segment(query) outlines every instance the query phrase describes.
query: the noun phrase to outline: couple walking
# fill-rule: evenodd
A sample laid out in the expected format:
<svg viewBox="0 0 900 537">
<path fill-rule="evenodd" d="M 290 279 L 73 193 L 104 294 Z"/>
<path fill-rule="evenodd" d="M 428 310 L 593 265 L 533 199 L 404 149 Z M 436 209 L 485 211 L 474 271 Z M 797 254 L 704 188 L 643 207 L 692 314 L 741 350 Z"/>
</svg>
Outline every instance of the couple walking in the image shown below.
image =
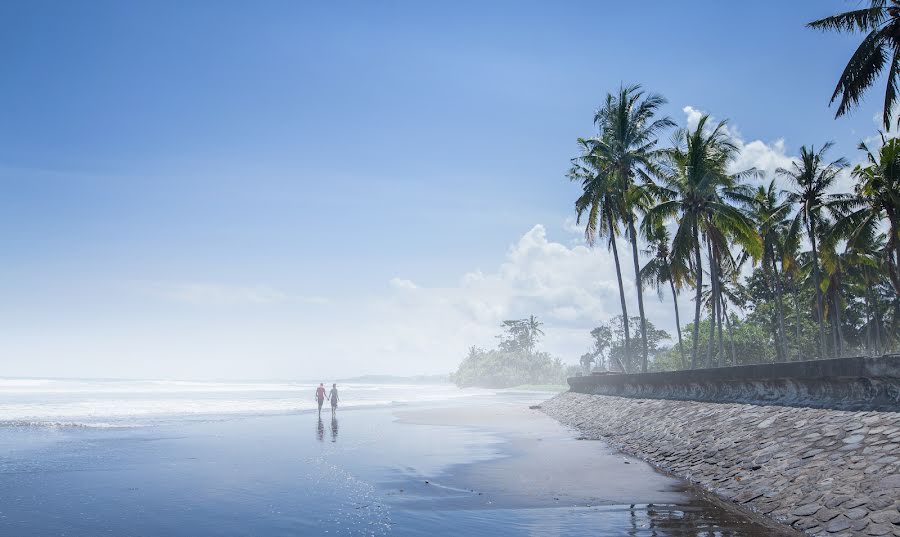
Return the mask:
<svg viewBox="0 0 900 537">
<path fill-rule="evenodd" d="M 339 400 L 338 391 L 335 384 L 333 384 L 331 389 L 327 396 L 331 404 L 332 413 L 335 413 Z M 326 397 L 326 392 L 323 384 L 321 382 L 318 388 L 317 388 L 315 397 L 317 401 L 319 414 L 321 414 L 323 404 Z"/>
</svg>

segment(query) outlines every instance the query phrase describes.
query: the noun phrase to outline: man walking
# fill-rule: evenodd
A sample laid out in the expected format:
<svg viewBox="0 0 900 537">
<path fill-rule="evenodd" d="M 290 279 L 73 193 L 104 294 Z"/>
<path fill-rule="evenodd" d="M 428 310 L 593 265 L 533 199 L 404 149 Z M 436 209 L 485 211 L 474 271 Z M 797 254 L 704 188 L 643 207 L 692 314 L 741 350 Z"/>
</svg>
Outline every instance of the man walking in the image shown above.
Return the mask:
<svg viewBox="0 0 900 537">
<path fill-rule="evenodd" d="M 318 410 L 320 416 L 321 414 L 321 410 L 326 396 L 326 392 L 323 383 L 320 383 L 319 387 L 317 388 L 315 397 L 317 401 L 318 405 Z"/>
</svg>

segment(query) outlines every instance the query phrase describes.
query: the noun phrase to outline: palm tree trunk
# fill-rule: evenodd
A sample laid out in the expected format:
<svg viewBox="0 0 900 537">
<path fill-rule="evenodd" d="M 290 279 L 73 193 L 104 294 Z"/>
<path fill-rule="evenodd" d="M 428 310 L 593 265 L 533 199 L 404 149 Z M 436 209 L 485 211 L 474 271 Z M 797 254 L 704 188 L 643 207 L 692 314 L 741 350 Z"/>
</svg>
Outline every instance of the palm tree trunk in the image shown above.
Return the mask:
<svg viewBox="0 0 900 537">
<path fill-rule="evenodd" d="M 838 350 L 839 344 L 837 327 L 835 319 L 836 319 L 836 308 L 834 305 L 834 300 L 833 296 L 826 298 L 830 306 L 829 316 L 828 317 L 831 323 L 832 333 L 833 355 L 836 359 L 838 356 Z"/>
<path fill-rule="evenodd" d="M 835 294 L 834 298 L 835 306 L 835 318 L 838 343 L 838 348 L 836 351 L 836 357 L 840 357 L 844 355 L 844 343 L 845 341 L 843 331 L 841 313 L 841 296 L 839 288 L 835 286 Z"/>
<path fill-rule="evenodd" d="M 710 298 L 710 310 L 709 321 L 710 325 L 706 361 L 706 367 L 712 367 L 712 351 L 714 346 L 715 334 L 715 319 L 717 308 L 718 295 L 717 294 L 717 278 L 718 280 L 717 261 L 713 255 L 713 250 L 710 241 L 707 241 L 709 261 L 711 293 Z"/>
<path fill-rule="evenodd" d="M 621 271 L 615 236 L 612 230 L 616 229 L 611 214 L 607 213 L 607 217 L 610 228 L 610 244 L 613 252 L 621 304 L 623 318 L 624 332 L 624 362 L 630 364 L 630 335 L 627 309 Z"/>
<path fill-rule="evenodd" d="M 793 282 L 793 290 L 795 305 L 795 325 L 796 333 L 795 340 L 797 348 L 797 361 L 802 361 L 801 329 L 800 310 L 799 287 L 796 282 Z"/>
<path fill-rule="evenodd" d="M 883 347 L 882 346 L 881 336 L 880 323 L 877 298 L 873 297 L 872 303 L 873 309 L 873 318 L 875 329 L 875 341 L 876 355 L 881 355 Z M 871 293 L 871 290 L 868 291 Z"/>
<path fill-rule="evenodd" d="M 824 326 L 824 311 L 820 280 L 819 266 L 817 245 L 815 233 L 815 223 L 810 215 L 807 219 L 807 229 L 811 244 L 812 254 L 813 273 L 816 297 L 819 334 L 819 349 L 818 347 L 819 358 L 824 358 L 826 344 Z"/>
<path fill-rule="evenodd" d="M 868 289 L 866 286 L 865 295 L 865 307 L 866 329 L 866 343 L 865 345 L 866 353 L 869 357 L 873 355 L 872 348 L 872 324 L 871 313 L 870 294 Z M 864 287 L 868 283 L 863 281 Z"/>
<path fill-rule="evenodd" d="M 694 318 L 692 347 L 693 347 L 691 368 L 696 370 L 698 359 L 699 329 L 702 295 L 702 261 L 700 249 L 699 234 L 696 222 L 695 221 L 693 230 L 694 238 L 695 262 L 695 270 L 696 274 L 695 283 L 696 287 L 695 300 L 695 314 Z"/>
<path fill-rule="evenodd" d="M 718 348 L 717 363 L 718 367 L 723 367 L 725 358 L 723 338 L 723 333 L 722 320 L 724 305 L 724 295 L 720 294 L 720 301 L 717 307 L 718 342 Z M 721 282 L 718 282 L 718 285 L 721 289 Z"/>
<path fill-rule="evenodd" d="M 780 335 L 780 351 L 781 356 L 784 361 L 789 361 L 787 353 L 786 338 L 784 324 L 781 279 L 779 274 L 775 256 L 773 251 L 771 258 L 775 282 L 776 303 L 778 324 Z M 778 340 L 775 345 L 779 345 Z"/>
<path fill-rule="evenodd" d="M 724 307 L 724 302 L 723 304 L 725 321 L 728 333 L 728 337 L 731 351 L 731 364 L 732 366 L 736 365 L 736 354 L 734 342 L 732 326 L 728 312 Z"/>
<path fill-rule="evenodd" d="M 687 364 L 684 352 L 682 337 L 678 304 L 678 297 L 674 283 L 670 273 L 669 281 L 673 299 L 676 321 L 676 325 L 678 338 L 678 342 L 682 366 L 682 369 L 687 369 Z"/>
<path fill-rule="evenodd" d="M 646 373 L 648 369 L 648 351 L 646 321 L 644 310 L 642 283 L 640 276 L 640 272 L 636 231 L 634 226 L 633 215 L 628 216 L 629 233 L 631 241 L 633 261 L 634 267 L 640 320 L 641 322 L 642 356 L 641 369 L 642 373 Z"/>
<path fill-rule="evenodd" d="M 774 345 L 776 352 L 776 361 L 780 362 L 785 361 L 783 349 L 780 344 L 779 327 L 777 316 L 777 311 L 776 314 L 776 322 L 772 323 Z M 765 261 L 763 263 L 763 268 L 769 288 L 770 291 L 774 289 L 774 282 L 772 276 L 772 272 Z"/>
</svg>

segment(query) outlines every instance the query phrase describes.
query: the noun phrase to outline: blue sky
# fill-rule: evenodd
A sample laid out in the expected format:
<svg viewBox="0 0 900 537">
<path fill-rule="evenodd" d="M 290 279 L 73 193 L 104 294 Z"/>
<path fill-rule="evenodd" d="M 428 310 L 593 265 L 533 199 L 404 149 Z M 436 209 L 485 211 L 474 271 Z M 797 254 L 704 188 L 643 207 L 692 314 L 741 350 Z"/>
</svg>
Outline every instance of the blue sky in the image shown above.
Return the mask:
<svg viewBox="0 0 900 537">
<path fill-rule="evenodd" d="M 0 6 L 0 47 L 5 83 L 0 86 L 0 226 L 0 297 L 0 375 L 285 378 L 449 371 L 470 344 L 490 345 L 500 319 L 538 313 L 548 322 L 547 348 L 572 363 L 585 348 L 590 326 L 617 311 L 608 254 L 583 249 L 570 220 L 576 188 L 563 177 L 578 136 L 590 136 L 592 111 L 621 82 L 637 82 L 669 98 L 665 112 L 683 126 L 698 109 L 730 120 L 733 132 L 746 146 L 749 164 L 788 162 L 801 145 L 836 141 L 835 155 L 857 159 L 855 144 L 876 132 L 882 83 L 851 117 L 836 120 L 826 102 L 858 37 L 813 33 L 803 23 L 856 5 L 838 0 L 785 2 L 523 3 L 362 2 L 358 3 L 240 2 L 7 2 Z M 651 321 L 672 329 L 670 309 L 652 298 Z"/>
</svg>

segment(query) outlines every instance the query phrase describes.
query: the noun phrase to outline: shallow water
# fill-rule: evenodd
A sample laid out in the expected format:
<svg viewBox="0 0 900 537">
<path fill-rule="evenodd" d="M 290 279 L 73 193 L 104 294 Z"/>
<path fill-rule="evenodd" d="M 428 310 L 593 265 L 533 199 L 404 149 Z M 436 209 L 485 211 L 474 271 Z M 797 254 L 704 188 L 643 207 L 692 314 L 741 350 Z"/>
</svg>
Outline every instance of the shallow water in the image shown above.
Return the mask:
<svg viewBox="0 0 900 537">
<path fill-rule="evenodd" d="M 198 415 L 190 412 L 155 415 L 150 425 L 120 415 L 111 421 L 128 427 L 0 426 L 0 535 L 32 536 L 165 535 L 469 535 L 771 535 L 736 516 L 679 490 L 678 482 L 655 473 L 636 461 L 626 466 L 600 442 L 579 442 L 544 415 L 524 416 L 522 422 L 492 426 L 489 420 L 469 426 L 437 425 L 398 417 L 401 413 L 496 407 L 521 408 L 547 395 L 508 394 L 458 397 L 339 411 L 335 419 L 306 411 Z M 616 458 L 616 474 L 603 474 L 603 464 L 590 470 L 598 474 L 578 486 L 596 486 L 596 499 L 576 491 L 570 495 L 553 480 L 543 481 L 529 457 L 543 457 L 558 454 L 539 466 L 551 469 L 569 456 L 586 460 L 575 467 L 591 468 L 586 459 Z M 622 481 L 621 471 L 644 483 L 604 483 L 604 476 Z M 109 423 L 110 416 L 95 415 L 81 420 Z M 534 429 L 519 434 L 523 423 Z"/>
</svg>

